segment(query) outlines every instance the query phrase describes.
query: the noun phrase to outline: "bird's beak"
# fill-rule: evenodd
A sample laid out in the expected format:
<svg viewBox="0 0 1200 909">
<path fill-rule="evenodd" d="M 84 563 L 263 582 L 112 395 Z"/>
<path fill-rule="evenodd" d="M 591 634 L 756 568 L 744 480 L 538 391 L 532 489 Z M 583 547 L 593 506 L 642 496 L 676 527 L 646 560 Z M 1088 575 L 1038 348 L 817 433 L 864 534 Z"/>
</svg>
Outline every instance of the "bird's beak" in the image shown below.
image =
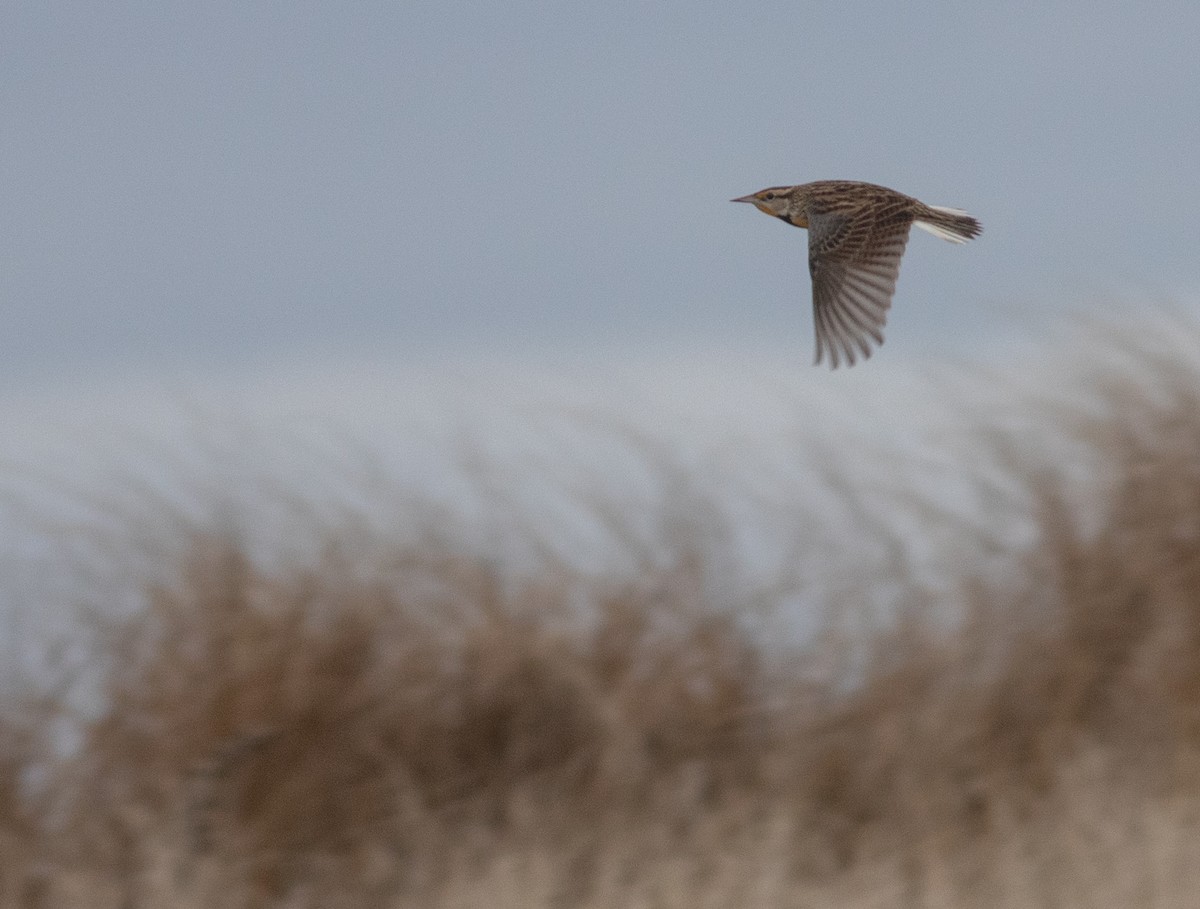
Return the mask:
<svg viewBox="0 0 1200 909">
<path fill-rule="evenodd" d="M 757 204 L 759 200 L 753 195 L 750 195 L 736 198 L 729 200 L 732 202 L 741 202 L 753 204 Z"/>
</svg>

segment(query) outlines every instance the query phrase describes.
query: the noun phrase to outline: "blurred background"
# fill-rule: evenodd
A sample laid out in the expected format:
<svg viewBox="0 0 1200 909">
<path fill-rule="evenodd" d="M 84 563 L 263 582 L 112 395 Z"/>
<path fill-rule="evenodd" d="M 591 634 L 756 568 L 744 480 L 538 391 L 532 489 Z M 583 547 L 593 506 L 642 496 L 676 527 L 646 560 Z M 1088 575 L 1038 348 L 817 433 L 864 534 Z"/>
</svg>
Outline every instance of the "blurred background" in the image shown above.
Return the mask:
<svg viewBox="0 0 1200 909">
<path fill-rule="evenodd" d="M 697 344 L 772 348 L 807 366 L 813 349 L 804 235 L 726 200 L 767 186 L 830 178 L 864 179 L 976 214 L 986 227 L 983 241 L 961 250 L 917 238 L 906 257 L 882 363 L 917 357 L 977 356 L 1002 337 L 1040 337 L 1055 311 L 1196 294 L 1194 200 L 1200 189 L 1192 152 L 1200 143 L 1200 80 L 1192 44 L 1200 16 L 1194 3 L 808 4 L 540 3 L 188 4 L 115 1 L 107 4 L 8 3 L 0 25 L 0 310 L 0 375 L 6 395 L 45 385 L 81 386 L 135 376 L 159 386 L 314 363 L 334 374 L 358 359 L 388 363 L 496 356 L 555 360 Z"/>
<path fill-rule="evenodd" d="M 0 850 L 0 906 L 203 906 L 1190 905 L 1197 888 L 1200 666 L 1200 280 L 1195 212 L 1200 195 L 1200 8 L 1193 3 L 505 3 L 9 3 L 0 12 Z M 917 232 L 905 257 L 884 348 L 852 370 L 815 369 L 805 234 L 727 200 L 765 187 L 828 178 L 870 180 L 980 218 L 983 237 L 958 248 Z"/>
</svg>

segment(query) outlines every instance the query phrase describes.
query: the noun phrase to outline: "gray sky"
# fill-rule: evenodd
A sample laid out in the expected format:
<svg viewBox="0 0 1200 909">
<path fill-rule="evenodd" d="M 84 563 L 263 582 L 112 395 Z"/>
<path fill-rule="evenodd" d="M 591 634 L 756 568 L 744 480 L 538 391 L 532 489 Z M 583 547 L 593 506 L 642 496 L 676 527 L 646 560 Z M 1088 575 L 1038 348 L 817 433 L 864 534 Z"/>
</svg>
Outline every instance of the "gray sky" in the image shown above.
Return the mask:
<svg viewBox="0 0 1200 909">
<path fill-rule="evenodd" d="M 804 234 L 727 200 L 769 185 L 838 177 L 878 181 L 935 203 L 967 208 L 985 223 L 981 241 L 957 248 L 920 233 L 908 247 L 884 355 L 969 354 L 1016 326 L 1029 337 L 1058 310 L 1103 300 L 1130 307 L 1149 294 L 1195 302 L 1200 283 L 1200 51 L 1200 3 L 917 3 L 499 2 L 226 3 L 9 1 L 0 16 L 0 380 L 8 390 L 133 373 L 169 378 L 193 372 L 263 369 L 273 362 L 609 349 L 711 342 L 788 345 L 807 364 L 813 349 Z"/>
</svg>

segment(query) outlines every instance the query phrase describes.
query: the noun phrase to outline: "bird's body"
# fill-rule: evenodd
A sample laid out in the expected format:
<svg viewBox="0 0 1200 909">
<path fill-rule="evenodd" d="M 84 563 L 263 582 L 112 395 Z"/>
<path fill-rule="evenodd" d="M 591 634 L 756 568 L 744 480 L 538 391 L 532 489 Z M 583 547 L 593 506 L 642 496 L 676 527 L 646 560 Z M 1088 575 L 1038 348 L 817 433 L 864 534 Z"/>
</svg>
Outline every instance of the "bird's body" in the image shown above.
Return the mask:
<svg viewBox="0 0 1200 909">
<path fill-rule="evenodd" d="M 870 341 L 883 344 L 882 331 L 893 296 L 900 262 L 913 224 L 949 241 L 962 243 L 979 235 L 981 228 L 977 220 L 960 210 L 927 205 L 914 198 L 876 184 L 851 181 L 820 181 L 794 186 L 772 187 L 732 201 L 753 203 L 761 211 L 809 231 L 809 266 L 812 279 L 817 363 L 824 361 L 827 352 L 832 369 L 844 359 L 853 366 L 859 354 L 866 359 L 872 352 Z"/>
</svg>

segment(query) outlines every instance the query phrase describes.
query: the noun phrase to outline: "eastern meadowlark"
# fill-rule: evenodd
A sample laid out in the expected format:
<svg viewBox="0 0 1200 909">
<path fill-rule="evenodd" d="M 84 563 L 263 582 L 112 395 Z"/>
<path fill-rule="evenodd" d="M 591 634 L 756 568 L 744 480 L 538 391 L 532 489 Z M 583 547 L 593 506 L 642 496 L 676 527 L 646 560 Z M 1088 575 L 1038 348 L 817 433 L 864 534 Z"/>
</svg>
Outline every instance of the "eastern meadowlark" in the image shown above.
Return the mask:
<svg viewBox="0 0 1200 909">
<path fill-rule="evenodd" d="M 828 355 L 831 368 L 837 368 L 843 358 L 853 366 L 859 353 L 864 360 L 872 354 L 871 339 L 878 345 L 883 343 L 883 329 L 894 292 L 900 264 L 912 224 L 950 242 L 963 243 L 981 233 L 981 224 L 964 211 L 925 204 L 911 197 L 879 185 L 850 181 L 820 181 L 794 186 L 771 187 L 730 201 L 752 203 L 762 212 L 809 231 L 809 268 L 812 281 L 817 365 Z"/>
</svg>

